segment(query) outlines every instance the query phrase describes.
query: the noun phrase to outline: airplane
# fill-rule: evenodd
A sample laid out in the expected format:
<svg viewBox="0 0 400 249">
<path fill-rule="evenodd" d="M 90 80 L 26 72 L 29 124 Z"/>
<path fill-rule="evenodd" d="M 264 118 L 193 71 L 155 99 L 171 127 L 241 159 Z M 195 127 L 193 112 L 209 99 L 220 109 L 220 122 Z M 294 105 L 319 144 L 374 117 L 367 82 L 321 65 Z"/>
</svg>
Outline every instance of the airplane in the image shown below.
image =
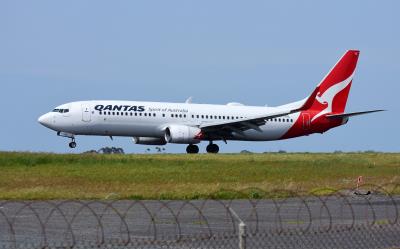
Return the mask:
<svg viewBox="0 0 400 249">
<path fill-rule="evenodd" d="M 230 140 L 251 141 L 266 141 L 286 139 L 309 135 L 315 133 L 323 133 L 333 128 L 346 124 L 351 117 L 384 110 L 379 110 L 345 113 L 345 108 L 360 52 L 356 50 L 348 50 L 316 87 L 309 96 L 299 101 L 275 107 L 257 106 L 248 106 L 233 102 L 225 105 L 203 104 L 192 103 L 191 98 L 184 103 L 101 100 L 83 101 L 66 103 L 39 117 L 38 122 L 44 126 L 57 132 L 57 136 L 70 138 L 69 148 L 76 148 L 75 136 L 86 135 L 109 136 L 112 140 L 114 136 L 132 137 L 134 143 L 144 145 L 164 145 L 168 143 L 187 144 L 186 153 L 198 153 L 200 148 L 196 145 L 203 141 L 208 141 L 207 153 L 219 153 L 219 147 L 214 141 L 222 141 L 226 143 Z"/>
</svg>

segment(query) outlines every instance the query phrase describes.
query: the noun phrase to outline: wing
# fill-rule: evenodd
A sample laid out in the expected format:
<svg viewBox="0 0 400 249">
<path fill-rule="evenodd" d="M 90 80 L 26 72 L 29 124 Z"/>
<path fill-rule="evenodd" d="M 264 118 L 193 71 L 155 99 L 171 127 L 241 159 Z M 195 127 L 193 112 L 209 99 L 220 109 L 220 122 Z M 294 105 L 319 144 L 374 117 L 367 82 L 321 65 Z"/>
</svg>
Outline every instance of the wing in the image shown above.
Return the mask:
<svg viewBox="0 0 400 249">
<path fill-rule="evenodd" d="M 300 105 L 296 107 L 288 108 L 265 114 L 242 119 L 233 120 L 229 121 L 229 120 L 221 122 L 204 124 L 199 127 L 204 135 L 210 136 L 210 133 L 214 133 L 218 137 L 224 137 L 229 136 L 230 132 L 235 132 L 241 135 L 245 130 L 252 129 L 261 131 L 260 127 L 266 123 L 268 119 L 279 117 L 309 109 L 312 105 L 319 90 L 318 86 L 309 97 Z"/>
</svg>

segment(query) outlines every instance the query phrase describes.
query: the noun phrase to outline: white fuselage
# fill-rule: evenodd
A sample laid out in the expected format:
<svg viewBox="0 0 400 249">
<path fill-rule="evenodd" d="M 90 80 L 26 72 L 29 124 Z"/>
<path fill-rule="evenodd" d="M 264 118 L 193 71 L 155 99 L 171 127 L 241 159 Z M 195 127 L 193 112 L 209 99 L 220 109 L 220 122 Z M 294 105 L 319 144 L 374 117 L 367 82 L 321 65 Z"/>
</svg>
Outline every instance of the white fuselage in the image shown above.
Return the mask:
<svg viewBox="0 0 400 249">
<path fill-rule="evenodd" d="M 239 120 L 270 113 L 279 109 L 279 107 L 267 107 L 245 106 L 235 103 L 224 105 L 177 103 L 149 102 L 125 101 L 82 101 L 80 102 L 72 102 L 59 106 L 54 110 L 68 110 L 68 112 L 62 112 L 56 111 L 50 112 L 40 117 L 39 122 L 49 128 L 59 132 L 64 132 L 76 135 L 128 136 L 129 137 L 155 137 L 164 138 L 165 128 L 171 125 L 178 125 L 197 126 L 225 121 L 230 121 Z M 288 130 L 298 118 L 299 113 L 294 113 L 269 122 L 262 126 L 260 126 L 260 130 L 251 129 L 244 131 L 241 135 L 233 133 L 232 139 L 251 141 L 264 141 L 280 139 Z"/>
</svg>

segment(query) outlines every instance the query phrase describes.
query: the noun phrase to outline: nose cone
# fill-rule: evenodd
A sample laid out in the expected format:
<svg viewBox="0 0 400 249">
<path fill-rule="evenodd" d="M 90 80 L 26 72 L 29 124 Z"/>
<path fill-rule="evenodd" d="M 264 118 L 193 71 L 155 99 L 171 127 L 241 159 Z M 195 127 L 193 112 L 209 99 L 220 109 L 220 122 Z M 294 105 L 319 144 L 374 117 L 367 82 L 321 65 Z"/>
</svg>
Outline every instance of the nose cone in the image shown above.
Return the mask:
<svg viewBox="0 0 400 249">
<path fill-rule="evenodd" d="M 48 128 L 50 128 L 52 122 L 50 121 L 52 121 L 52 117 L 50 116 L 53 116 L 49 113 L 47 113 L 39 117 L 38 122 L 44 126 Z"/>
</svg>

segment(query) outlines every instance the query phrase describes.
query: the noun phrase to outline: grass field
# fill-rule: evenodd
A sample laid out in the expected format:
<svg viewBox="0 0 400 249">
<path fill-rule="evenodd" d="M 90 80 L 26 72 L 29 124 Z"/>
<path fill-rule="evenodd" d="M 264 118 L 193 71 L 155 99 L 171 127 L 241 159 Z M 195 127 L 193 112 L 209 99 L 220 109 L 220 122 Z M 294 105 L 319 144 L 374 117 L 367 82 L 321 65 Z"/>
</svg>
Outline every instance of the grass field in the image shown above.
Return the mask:
<svg viewBox="0 0 400 249">
<path fill-rule="evenodd" d="M 228 154 L 212 155 L 208 154 L 190 155 L 159 154 L 155 155 L 86 155 L 0 152 L 0 199 L 101 199 L 108 198 L 131 199 L 190 199 L 211 197 L 216 198 L 243 198 L 249 195 L 257 197 L 266 194 L 255 188 L 264 190 L 268 194 L 278 193 L 282 189 L 305 192 L 316 191 L 326 188 L 353 188 L 358 175 L 362 175 L 366 184 L 385 184 L 391 182 L 400 183 L 400 154 L 374 153 L 337 153 L 333 154 L 313 153 Z"/>
</svg>

